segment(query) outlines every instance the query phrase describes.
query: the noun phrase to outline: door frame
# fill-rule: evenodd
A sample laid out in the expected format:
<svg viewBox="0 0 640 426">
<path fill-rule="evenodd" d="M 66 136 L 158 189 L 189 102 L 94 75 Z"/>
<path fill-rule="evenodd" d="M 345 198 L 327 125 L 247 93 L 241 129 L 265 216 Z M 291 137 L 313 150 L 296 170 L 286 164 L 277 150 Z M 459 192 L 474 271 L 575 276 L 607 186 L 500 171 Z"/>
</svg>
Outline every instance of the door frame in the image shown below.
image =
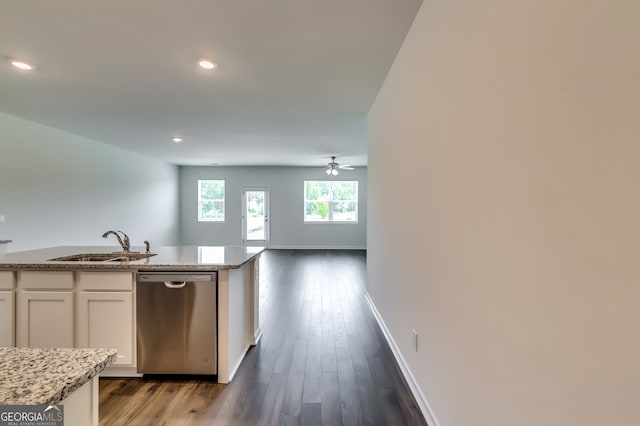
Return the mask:
<svg viewBox="0 0 640 426">
<path fill-rule="evenodd" d="M 268 186 L 243 186 L 242 191 L 242 197 L 241 223 L 242 221 L 241 230 L 241 238 L 243 246 L 261 246 L 268 247 L 270 238 L 270 211 L 269 188 Z M 246 240 L 247 224 L 246 210 L 247 204 L 246 193 L 249 191 L 262 191 L 265 195 L 265 240 Z"/>
</svg>

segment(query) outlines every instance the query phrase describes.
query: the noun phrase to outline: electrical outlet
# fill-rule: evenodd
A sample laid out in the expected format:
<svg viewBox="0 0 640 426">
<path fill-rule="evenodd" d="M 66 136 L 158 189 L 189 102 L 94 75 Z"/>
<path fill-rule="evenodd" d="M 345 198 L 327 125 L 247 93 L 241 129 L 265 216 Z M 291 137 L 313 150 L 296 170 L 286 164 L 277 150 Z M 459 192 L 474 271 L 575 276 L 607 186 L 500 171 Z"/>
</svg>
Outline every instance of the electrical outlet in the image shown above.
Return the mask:
<svg viewBox="0 0 640 426">
<path fill-rule="evenodd" d="M 4 215 L 0 215 L 0 223 L 4 223 L 5 221 L 5 217 Z"/>
<path fill-rule="evenodd" d="M 414 349 L 417 353 L 418 349 L 418 335 L 416 330 L 414 329 L 412 329 L 412 340 Z"/>
</svg>

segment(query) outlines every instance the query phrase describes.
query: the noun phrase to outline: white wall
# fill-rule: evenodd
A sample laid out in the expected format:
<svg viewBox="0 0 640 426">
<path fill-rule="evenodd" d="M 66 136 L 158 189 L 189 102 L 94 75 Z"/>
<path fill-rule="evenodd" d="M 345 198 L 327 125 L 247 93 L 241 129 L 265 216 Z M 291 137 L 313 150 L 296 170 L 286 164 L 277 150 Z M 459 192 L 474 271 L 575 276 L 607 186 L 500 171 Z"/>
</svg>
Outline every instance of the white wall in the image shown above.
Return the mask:
<svg viewBox="0 0 640 426">
<path fill-rule="evenodd" d="M 154 244 L 173 244 L 177 243 L 178 219 L 178 172 L 177 167 L 127 151 L 31 122 L 0 112 L 0 215 L 5 215 L 6 223 L 0 223 L 0 239 L 13 239 L 13 243 L 8 246 L 9 252 L 60 245 L 118 245 L 112 236 L 107 240 L 100 237 L 105 230 L 119 229 L 127 232 L 133 245 L 141 245 L 146 238 Z"/>
<path fill-rule="evenodd" d="M 181 236 L 183 244 L 241 245 L 242 241 L 241 229 L 242 191 L 243 187 L 256 186 L 268 186 L 270 195 L 270 248 L 364 248 L 366 244 L 366 230 L 367 216 L 366 199 L 367 189 L 366 168 L 358 168 L 352 171 L 342 171 L 334 180 L 357 180 L 359 184 L 359 220 L 357 224 L 304 224 L 303 219 L 304 206 L 303 201 L 304 192 L 303 184 L 304 180 L 322 180 L 329 179 L 322 168 L 306 167 L 204 167 L 182 166 L 180 170 L 181 212 Z M 226 188 L 226 223 L 197 222 L 197 183 L 198 179 L 224 179 Z"/>
<path fill-rule="evenodd" d="M 369 115 L 368 290 L 435 415 L 443 426 L 612 425 L 637 425 L 640 390 L 640 141 L 640 66 L 639 43 L 640 3 L 566 0 L 458 1 L 431 0 L 423 4 Z M 412 351 L 411 328 L 419 331 L 419 352 Z"/>
</svg>

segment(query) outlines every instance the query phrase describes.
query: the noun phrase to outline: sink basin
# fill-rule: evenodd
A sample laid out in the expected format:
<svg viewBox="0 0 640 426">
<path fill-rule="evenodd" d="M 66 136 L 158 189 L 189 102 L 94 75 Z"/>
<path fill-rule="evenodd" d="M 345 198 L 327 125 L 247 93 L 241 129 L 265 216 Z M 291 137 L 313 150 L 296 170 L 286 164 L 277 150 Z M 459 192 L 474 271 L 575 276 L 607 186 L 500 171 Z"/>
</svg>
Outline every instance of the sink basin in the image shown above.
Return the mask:
<svg viewBox="0 0 640 426">
<path fill-rule="evenodd" d="M 96 262 L 124 262 L 144 259 L 157 255 L 154 253 L 146 253 L 117 252 L 113 253 L 83 253 L 50 259 L 48 260 L 50 261 Z"/>
</svg>

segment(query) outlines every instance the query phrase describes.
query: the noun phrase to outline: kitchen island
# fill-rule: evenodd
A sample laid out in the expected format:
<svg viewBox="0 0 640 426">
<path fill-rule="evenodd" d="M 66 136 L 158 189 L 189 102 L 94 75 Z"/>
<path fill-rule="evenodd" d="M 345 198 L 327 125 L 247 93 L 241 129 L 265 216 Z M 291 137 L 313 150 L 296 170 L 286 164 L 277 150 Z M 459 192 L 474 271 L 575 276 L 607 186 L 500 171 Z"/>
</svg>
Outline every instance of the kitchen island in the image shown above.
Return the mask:
<svg viewBox="0 0 640 426">
<path fill-rule="evenodd" d="M 0 405 L 63 405 L 65 425 L 98 425 L 98 374 L 116 359 L 115 349 L 30 348 L 0 348 Z"/>
<path fill-rule="evenodd" d="M 166 271 L 216 271 L 218 281 L 218 382 L 229 383 L 250 345 L 255 345 L 260 337 L 258 307 L 259 255 L 265 248 L 257 247 L 170 246 L 152 248 L 150 257 L 138 260 L 122 261 L 88 261 L 52 260 L 79 254 L 118 254 L 123 252 L 112 247 L 98 246 L 61 246 L 50 248 L 10 253 L 0 259 L 0 346 L 35 347 L 112 347 L 118 349 L 118 357 L 112 366 L 101 374 L 107 376 L 139 376 L 136 366 L 136 293 L 135 278 L 137 272 Z M 131 251 L 144 251 L 134 246 Z"/>
</svg>

